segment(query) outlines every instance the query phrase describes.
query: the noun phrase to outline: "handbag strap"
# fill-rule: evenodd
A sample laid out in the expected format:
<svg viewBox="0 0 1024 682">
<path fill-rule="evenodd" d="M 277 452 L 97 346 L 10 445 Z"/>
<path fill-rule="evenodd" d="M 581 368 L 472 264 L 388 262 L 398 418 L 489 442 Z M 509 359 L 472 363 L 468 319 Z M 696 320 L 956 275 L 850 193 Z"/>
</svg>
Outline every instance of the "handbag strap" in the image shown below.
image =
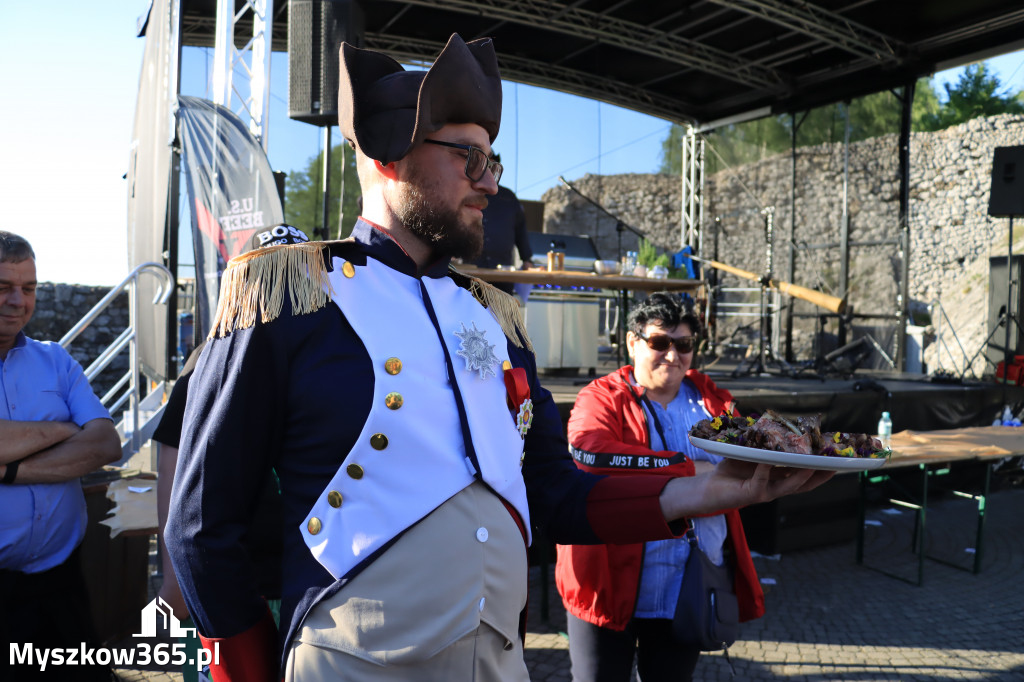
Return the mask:
<svg viewBox="0 0 1024 682">
<path fill-rule="evenodd" d="M 661 441 L 662 448 L 668 450 L 668 445 L 663 428 L 651 401 L 647 395 L 647 390 L 645 389 L 639 394 L 639 398 L 646 410 L 651 416 L 655 430 Z"/>
<path fill-rule="evenodd" d="M 695 527 L 693 521 L 687 517 L 688 526 L 684 537 L 690 545 L 691 551 L 695 549 L 699 549 L 699 540 L 695 531 Z"/>
<path fill-rule="evenodd" d="M 647 394 L 647 390 L 645 389 L 638 394 L 633 392 L 634 398 L 638 400 L 646 409 L 645 411 L 651 416 L 655 430 L 659 437 L 663 448 L 668 449 L 668 445 L 663 428 L 659 419 L 656 411 Z M 693 519 L 686 517 L 687 530 L 684 536 L 690 544 L 691 548 L 699 548 L 698 539 L 696 535 Z M 685 456 L 690 457 L 685 453 L 681 453 Z"/>
</svg>

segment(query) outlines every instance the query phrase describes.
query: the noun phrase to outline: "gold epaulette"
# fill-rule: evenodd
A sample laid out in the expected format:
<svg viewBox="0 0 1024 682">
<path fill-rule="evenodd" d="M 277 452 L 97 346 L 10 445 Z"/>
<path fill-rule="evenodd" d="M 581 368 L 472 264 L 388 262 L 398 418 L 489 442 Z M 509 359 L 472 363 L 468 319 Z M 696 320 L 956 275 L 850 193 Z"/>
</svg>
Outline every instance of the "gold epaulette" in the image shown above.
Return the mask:
<svg viewBox="0 0 1024 682">
<path fill-rule="evenodd" d="M 458 271 L 453 265 L 448 267 L 460 277 L 469 281 L 469 291 L 484 307 L 489 309 L 499 323 L 504 333 L 518 347 L 528 349 L 532 354 L 534 350 L 528 335 L 524 318 L 519 304 L 515 297 L 478 278 L 470 276 Z"/>
<path fill-rule="evenodd" d="M 250 251 L 231 259 L 223 273 L 218 304 L 209 338 L 222 337 L 237 329 L 250 328 L 256 324 L 257 315 L 262 322 L 269 322 L 279 317 L 283 308 L 285 290 L 288 291 L 293 314 L 300 315 L 311 313 L 324 307 L 332 294 L 322 253 L 324 246 L 323 242 L 311 242 L 303 244 L 272 246 Z"/>
</svg>

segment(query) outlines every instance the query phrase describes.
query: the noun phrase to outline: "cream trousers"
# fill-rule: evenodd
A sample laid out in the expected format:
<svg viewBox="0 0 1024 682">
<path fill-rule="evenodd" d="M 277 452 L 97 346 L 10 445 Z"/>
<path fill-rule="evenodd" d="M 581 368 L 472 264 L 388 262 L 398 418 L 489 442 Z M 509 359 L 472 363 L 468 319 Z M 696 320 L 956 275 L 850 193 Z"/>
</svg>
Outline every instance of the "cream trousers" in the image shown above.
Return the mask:
<svg viewBox="0 0 1024 682">
<path fill-rule="evenodd" d="M 479 481 L 462 490 L 410 529 L 387 551 L 335 595 L 313 607 L 293 641 L 286 666 L 286 682 L 354 681 L 479 682 L 527 682 L 529 678 L 518 632 L 519 616 L 526 603 L 527 557 L 521 533 L 503 503 Z"/>
</svg>

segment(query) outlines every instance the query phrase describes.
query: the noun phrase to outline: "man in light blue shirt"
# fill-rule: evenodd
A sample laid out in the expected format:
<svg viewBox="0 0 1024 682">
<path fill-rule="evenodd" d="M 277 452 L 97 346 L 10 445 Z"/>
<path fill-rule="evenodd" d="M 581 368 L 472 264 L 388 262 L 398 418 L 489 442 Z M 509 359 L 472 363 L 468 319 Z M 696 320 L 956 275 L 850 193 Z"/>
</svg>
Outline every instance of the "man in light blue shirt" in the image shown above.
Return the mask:
<svg viewBox="0 0 1024 682">
<path fill-rule="evenodd" d="M 27 241 L 17 235 L 0 231 L 0 640 L 0 644 L 32 642 L 36 648 L 78 647 L 92 638 L 91 615 L 76 551 L 86 532 L 87 512 L 79 477 L 120 458 L 120 441 L 109 414 L 91 389 L 80 365 L 57 343 L 34 341 L 22 332 L 34 312 L 36 281 L 34 253 Z M 69 679 L 110 679 L 78 666 L 66 670 Z"/>
</svg>

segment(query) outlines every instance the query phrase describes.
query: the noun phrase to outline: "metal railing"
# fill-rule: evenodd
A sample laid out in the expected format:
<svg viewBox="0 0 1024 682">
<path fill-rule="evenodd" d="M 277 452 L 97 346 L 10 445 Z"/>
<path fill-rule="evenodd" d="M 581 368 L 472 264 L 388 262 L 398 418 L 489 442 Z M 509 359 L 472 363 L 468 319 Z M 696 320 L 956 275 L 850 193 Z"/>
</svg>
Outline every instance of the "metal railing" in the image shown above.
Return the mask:
<svg viewBox="0 0 1024 682">
<path fill-rule="evenodd" d="M 773 354 L 777 355 L 781 339 L 779 317 L 781 310 L 781 296 L 778 291 L 771 290 L 764 292 L 767 297 L 762 310 L 762 301 L 754 300 L 762 294 L 762 289 L 758 287 L 719 287 L 716 302 L 717 316 L 724 319 L 735 318 L 738 326 L 733 330 L 729 337 L 723 340 L 716 340 L 716 345 L 734 350 L 749 350 L 750 344 L 734 343 L 732 338 L 740 330 L 754 328 L 764 315 L 770 316 L 770 337 L 761 341 L 767 344 Z M 755 332 L 756 339 L 762 335 L 759 325 Z"/>
<path fill-rule="evenodd" d="M 147 262 L 138 266 L 119 284 L 113 287 L 58 343 L 66 350 L 78 336 L 127 289 L 129 297 L 129 325 L 85 370 L 85 376 L 91 382 L 127 347 L 129 351 L 129 369 L 100 400 L 112 416 L 128 402 L 128 410 L 120 423 L 124 439 L 122 443 L 122 461 L 139 450 L 146 440 L 140 418 L 144 400 L 141 395 L 142 383 L 142 374 L 137 352 L 137 324 L 139 308 L 137 289 L 139 277 L 147 272 L 161 280 L 151 304 L 166 304 L 175 284 L 173 275 L 164 265 L 154 262 Z M 147 397 L 162 393 L 162 387 L 147 394 Z M 149 408 L 156 410 L 163 399 L 160 394 L 160 400 Z"/>
</svg>

